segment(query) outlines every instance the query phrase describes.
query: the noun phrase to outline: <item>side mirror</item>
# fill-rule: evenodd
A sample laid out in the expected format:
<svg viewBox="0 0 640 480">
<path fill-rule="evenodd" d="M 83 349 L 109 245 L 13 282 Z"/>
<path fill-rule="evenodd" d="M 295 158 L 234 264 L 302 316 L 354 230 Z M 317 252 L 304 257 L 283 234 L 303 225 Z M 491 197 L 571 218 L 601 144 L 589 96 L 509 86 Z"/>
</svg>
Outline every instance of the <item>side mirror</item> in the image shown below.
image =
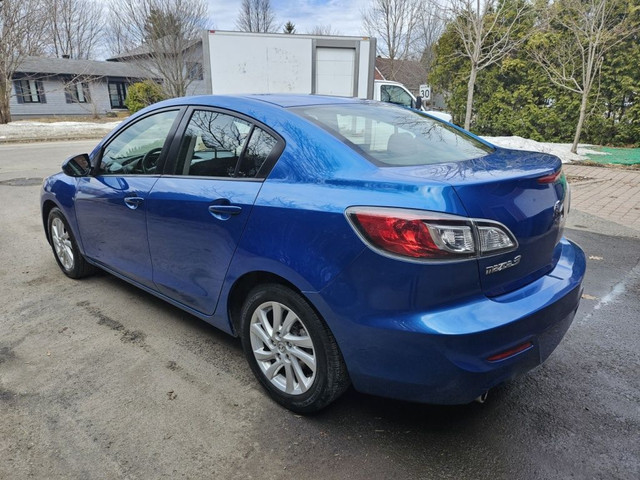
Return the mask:
<svg viewBox="0 0 640 480">
<path fill-rule="evenodd" d="M 81 154 L 70 157 L 63 162 L 62 167 L 62 171 L 67 175 L 73 177 L 81 177 L 89 175 L 91 168 L 91 163 L 88 154 Z"/>
<path fill-rule="evenodd" d="M 421 96 L 417 96 L 415 100 L 415 109 L 417 110 L 421 110 L 423 106 L 423 100 Z"/>
</svg>

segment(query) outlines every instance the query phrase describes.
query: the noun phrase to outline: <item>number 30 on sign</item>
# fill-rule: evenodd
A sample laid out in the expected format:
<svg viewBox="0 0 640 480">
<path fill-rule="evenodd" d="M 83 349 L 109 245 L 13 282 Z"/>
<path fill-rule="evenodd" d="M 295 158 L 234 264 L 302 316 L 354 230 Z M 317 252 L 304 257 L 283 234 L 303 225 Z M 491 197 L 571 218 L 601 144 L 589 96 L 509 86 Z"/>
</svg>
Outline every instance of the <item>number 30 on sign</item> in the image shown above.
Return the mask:
<svg viewBox="0 0 640 480">
<path fill-rule="evenodd" d="M 419 89 L 420 95 L 423 99 L 424 100 L 430 100 L 431 98 L 431 88 L 429 85 L 423 84 L 424 85 L 420 85 Z"/>
</svg>

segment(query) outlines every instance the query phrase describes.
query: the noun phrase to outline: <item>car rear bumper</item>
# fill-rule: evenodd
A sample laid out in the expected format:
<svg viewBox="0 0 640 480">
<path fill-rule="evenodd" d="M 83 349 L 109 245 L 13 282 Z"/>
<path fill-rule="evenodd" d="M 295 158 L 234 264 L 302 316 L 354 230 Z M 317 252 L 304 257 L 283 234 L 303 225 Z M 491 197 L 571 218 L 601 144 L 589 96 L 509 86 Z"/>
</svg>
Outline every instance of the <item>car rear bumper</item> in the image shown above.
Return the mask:
<svg viewBox="0 0 640 480">
<path fill-rule="evenodd" d="M 560 342 L 572 322 L 579 304 L 586 265 L 585 255 L 576 244 L 564 239 L 561 242 L 561 255 L 555 268 L 545 276 L 517 290 L 498 297 L 479 296 L 468 301 L 429 312 L 405 313 L 394 316 L 367 317 L 358 321 L 349 321 L 346 329 L 343 321 L 329 322 L 341 347 L 354 387 L 361 392 L 405 400 L 441 404 L 457 404 L 468 403 L 491 387 L 530 370 L 544 362 Z M 519 353 L 499 361 L 488 361 L 489 357 L 530 342 L 530 346 Z"/>
</svg>

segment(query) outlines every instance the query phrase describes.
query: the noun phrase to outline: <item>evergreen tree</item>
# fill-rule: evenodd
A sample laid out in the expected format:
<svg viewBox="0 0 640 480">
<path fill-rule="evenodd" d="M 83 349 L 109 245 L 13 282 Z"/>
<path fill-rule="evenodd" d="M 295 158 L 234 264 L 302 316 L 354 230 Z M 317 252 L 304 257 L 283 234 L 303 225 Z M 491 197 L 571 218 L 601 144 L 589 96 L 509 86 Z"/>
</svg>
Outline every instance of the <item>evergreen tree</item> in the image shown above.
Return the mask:
<svg viewBox="0 0 640 480">
<path fill-rule="evenodd" d="M 547 42 L 554 46 L 556 32 L 546 31 L 536 24 L 537 34 L 497 63 L 480 72 L 476 84 L 474 100 L 474 112 L 471 130 L 480 135 L 504 136 L 515 135 L 542 141 L 572 142 L 580 110 L 581 96 L 553 84 L 543 70 L 532 58 L 530 52 L 537 42 Z M 599 144 L 640 145 L 640 33 L 636 33 L 610 51 L 605 59 L 599 84 L 593 87 L 590 97 L 590 114 L 584 128 L 582 141 Z M 443 93 L 454 122 L 460 125 L 464 122 L 469 66 L 456 52 L 462 47 L 459 38 L 449 23 L 435 47 L 436 57 L 428 79 L 435 90 Z M 640 25 L 640 1 L 632 0 L 638 6 L 634 11 L 636 25 Z"/>
</svg>

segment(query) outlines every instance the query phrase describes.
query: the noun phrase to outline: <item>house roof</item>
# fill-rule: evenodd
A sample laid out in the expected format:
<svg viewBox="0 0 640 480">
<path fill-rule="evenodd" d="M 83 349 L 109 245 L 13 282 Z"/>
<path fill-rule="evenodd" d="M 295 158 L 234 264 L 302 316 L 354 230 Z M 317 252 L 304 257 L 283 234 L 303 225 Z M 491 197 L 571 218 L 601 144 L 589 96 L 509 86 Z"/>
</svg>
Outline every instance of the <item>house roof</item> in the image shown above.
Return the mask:
<svg viewBox="0 0 640 480">
<path fill-rule="evenodd" d="M 388 58 L 377 57 L 375 64 L 376 68 L 385 79 L 399 82 L 405 85 L 411 91 L 415 94 L 419 91 L 419 85 L 427 83 L 427 77 L 428 71 L 419 61 L 411 60 L 394 60 L 393 62 Z"/>
<path fill-rule="evenodd" d="M 39 57 L 26 57 L 21 64 L 15 73 L 58 75 L 73 75 L 102 76 L 136 78 L 150 78 L 152 75 L 134 64 L 102 61 Z"/>
<path fill-rule="evenodd" d="M 144 44 L 125 52 L 121 53 L 107 59 L 108 62 L 117 62 L 128 59 L 131 59 L 135 57 L 143 57 L 151 55 L 154 51 L 149 44 Z M 171 37 L 167 36 L 157 40 L 158 47 L 154 53 L 174 53 L 175 46 L 171 45 Z M 199 38 L 189 41 L 187 40 L 183 50 L 187 50 L 203 40 Z"/>
</svg>

